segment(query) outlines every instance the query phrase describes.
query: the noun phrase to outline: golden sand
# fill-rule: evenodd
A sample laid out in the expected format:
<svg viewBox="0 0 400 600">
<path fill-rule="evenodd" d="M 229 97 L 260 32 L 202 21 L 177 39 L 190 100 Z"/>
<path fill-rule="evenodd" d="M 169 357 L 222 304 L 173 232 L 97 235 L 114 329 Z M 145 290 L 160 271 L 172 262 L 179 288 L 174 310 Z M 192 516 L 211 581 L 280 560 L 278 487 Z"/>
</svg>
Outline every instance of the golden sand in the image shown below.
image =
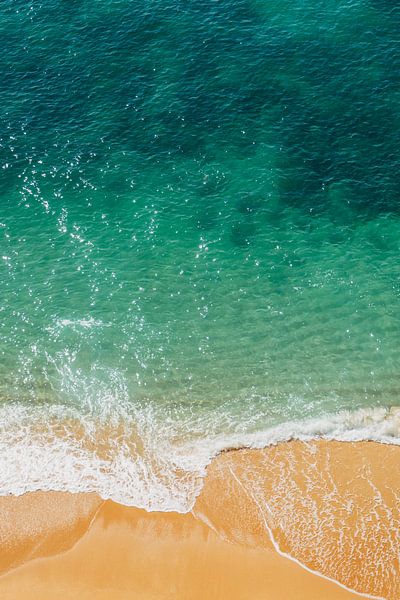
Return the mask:
<svg viewBox="0 0 400 600">
<path fill-rule="evenodd" d="M 307 443 L 295 441 L 260 450 L 243 450 L 221 454 L 210 466 L 203 490 L 193 511 L 199 515 L 204 514 L 210 524 L 229 539 L 252 546 L 268 548 L 271 535 L 280 551 L 293 557 L 309 568 L 361 593 L 393 600 L 400 599 L 400 447 L 369 442 L 349 443 L 319 441 Z M 243 512 L 246 516 L 243 528 Z"/>
<path fill-rule="evenodd" d="M 242 450 L 223 453 L 210 465 L 203 489 L 191 514 L 151 513 L 105 501 L 91 494 L 38 493 L 0 499 L 0 528 L 1 554 L 0 599 L 5 600 L 91 599 L 96 600 L 203 600 L 334 600 L 357 598 L 356 594 L 311 572 L 277 552 L 275 545 L 308 567 L 359 591 L 395 600 L 400 597 L 399 570 L 399 511 L 396 493 L 400 490 L 399 447 L 370 443 L 341 443 L 320 441 L 311 443 L 292 442 L 261 450 Z"/>
</svg>

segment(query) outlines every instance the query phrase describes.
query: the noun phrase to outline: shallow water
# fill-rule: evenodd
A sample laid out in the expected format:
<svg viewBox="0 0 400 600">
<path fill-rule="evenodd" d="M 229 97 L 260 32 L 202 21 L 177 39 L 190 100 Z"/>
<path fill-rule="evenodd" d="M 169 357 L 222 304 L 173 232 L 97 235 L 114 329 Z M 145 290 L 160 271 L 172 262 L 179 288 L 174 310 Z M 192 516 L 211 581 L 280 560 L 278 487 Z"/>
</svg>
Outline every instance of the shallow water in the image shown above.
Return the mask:
<svg viewBox="0 0 400 600">
<path fill-rule="evenodd" d="M 266 441 L 304 434 L 400 439 L 397 422 L 384 408 L 399 405 L 399 274 L 400 216 L 398 182 L 400 52 L 397 45 L 400 9 L 382 0 L 320 2 L 251 0 L 230 2 L 146 2 L 118 0 L 76 2 L 3 0 L 0 10 L 2 76 L 0 80 L 0 234 L 1 238 L 0 351 L 1 443 L 7 450 L 1 469 L 1 488 L 4 492 L 43 487 L 90 489 L 142 506 L 183 508 L 190 503 L 198 477 L 211 455 L 224 446 Z"/>
</svg>

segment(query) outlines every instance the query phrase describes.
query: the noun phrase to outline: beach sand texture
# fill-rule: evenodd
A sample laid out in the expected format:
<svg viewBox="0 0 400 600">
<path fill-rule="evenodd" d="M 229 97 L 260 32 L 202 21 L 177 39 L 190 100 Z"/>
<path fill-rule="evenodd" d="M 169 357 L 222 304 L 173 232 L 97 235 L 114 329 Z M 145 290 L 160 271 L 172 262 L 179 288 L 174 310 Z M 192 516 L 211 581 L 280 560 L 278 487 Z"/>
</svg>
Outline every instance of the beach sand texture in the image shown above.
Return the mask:
<svg viewBox="0 0 400 600">
<path fill-rule="evenodd" d="M 358 592 L 394 600 L 399 597 L 399 520 L 398 495 L 400 475 L 398 465 L 399 447 L 368 442 L 351 443 L 317 441 L 313 442 L 290 442 L 260 450 L 235 450 L 222 453 L 209 466 L 203 489 L 191 514 L 153 513 L 103 500 L 94 494 L 72 494 L 57 492 L 37 492 L 18 497 L 0 498 L 1 572 L 0 597 L 5 600 L 92 599 L 96 600 L 161 599 L 309 600 L 314 599 L 335 600 L 358 597 L 355 593 L 313 573 L 280 553 L 286 553 L 307 567 Z"/>
</svg>

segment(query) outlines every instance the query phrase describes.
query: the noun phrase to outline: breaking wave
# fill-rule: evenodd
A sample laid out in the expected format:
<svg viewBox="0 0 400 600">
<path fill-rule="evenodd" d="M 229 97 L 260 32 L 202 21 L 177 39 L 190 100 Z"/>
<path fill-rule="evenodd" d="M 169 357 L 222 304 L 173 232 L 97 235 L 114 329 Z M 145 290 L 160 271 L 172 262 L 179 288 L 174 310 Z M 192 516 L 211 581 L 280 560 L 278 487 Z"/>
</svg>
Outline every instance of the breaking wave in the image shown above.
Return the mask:
<svg viewBox="0 0 400 600">
<path fill-rule="evenodd" d="M 317 418 L 288 422 L 263 430 L 225 435 L 191 429 L 187 423 L 178 424 L 171 419 L 161 423 L 152 410 L 142 410 L 134 414 L 100 420 L 91 416 L 84 417 L 76 410 L 58 406 L 35 409 L 16 404 L 7 404 L 0 409 L 0 495 L 19 495 L 28 491 L 53 490 L 76 492 L 95 492 L 104 498 L 149 510 L 186 512 L 190 510 L 201 489 L 206 468 L 212 458 L 224 450 L 245 447 L 258 448 L 291 440 L 333 439 L 346 442 L 367 440 L 400 445 L 400 408 L 366 408 L 351 412 L 346 411 Z"/>
</svg>

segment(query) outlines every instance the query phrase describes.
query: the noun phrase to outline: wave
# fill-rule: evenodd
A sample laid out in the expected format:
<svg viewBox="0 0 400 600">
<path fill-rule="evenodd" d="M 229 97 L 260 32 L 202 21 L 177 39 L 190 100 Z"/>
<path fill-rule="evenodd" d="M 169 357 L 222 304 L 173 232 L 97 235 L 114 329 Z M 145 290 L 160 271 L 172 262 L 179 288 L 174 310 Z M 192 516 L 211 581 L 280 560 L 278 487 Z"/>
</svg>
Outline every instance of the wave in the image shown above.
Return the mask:
<svg viewBox="0 0 400 600">
<path fill-rule="evenodd" d="M 349 442 L 367 440 L 400 445 L 400 407 L 382 408 L 365 408 L 353 412 L 345 411 L 311 419 L 288 422 L 260 431 L 225 434 L 210 434 L 191 431 L 187 423 L 181 429 L 170 420 L 163 423 L 149 410 L 141 410 L 135 414 L 106 419 L 100 419 L 63 406 L 29 408 L 18 404 L 7 404 L 0 408 L 0 495 L 19 495 L 29 491 L 46 490 L 78 492 L 96 492 L 103 498 L 152 511 L 189 512 L 201 490 L 207 466 L 216 455 L 228 449 L 260 448 L 292 440 L 332 439 Z"/>
</svg>

